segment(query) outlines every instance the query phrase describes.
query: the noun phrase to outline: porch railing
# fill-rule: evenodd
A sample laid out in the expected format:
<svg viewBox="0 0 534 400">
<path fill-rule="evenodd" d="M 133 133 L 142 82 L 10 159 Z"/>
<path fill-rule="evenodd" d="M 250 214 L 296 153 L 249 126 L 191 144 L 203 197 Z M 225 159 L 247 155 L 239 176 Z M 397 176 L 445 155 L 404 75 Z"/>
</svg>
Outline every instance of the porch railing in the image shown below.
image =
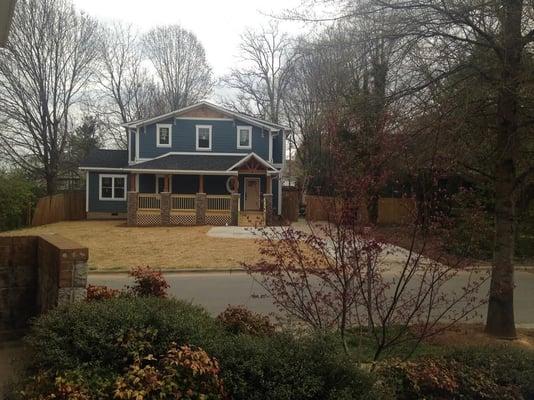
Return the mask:
<svg viewBox="0 0 534 400">
<path fill-rule="evenodd" d="M 171 198 L 171 209 L 174 210 L 195 210 L 195 202 L 196 196 L 194 195 L 172 195 Z"/>
<path fill-rule="evenodd" d="M 138 201 L 138 209 L 149 210 L 159 210 L 160 208 L 161 201 L 160 200 L 160 195 L 158 194 L 139 194 Z"/>
<path fill-rule="evenodd" d="M 206 195 L 207 203 L 207 211 L 230 211 L 231 205 L 231 196 L 221 195 Z"/>
</svg>

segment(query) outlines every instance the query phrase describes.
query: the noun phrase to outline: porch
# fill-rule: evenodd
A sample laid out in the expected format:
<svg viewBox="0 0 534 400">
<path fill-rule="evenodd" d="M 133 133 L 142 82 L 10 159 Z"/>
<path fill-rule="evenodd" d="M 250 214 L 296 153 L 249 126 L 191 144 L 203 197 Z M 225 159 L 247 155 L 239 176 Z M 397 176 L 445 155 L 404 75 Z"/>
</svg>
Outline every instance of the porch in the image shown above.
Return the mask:
<svg viewBox="0 0 534 400">
<path fill-rule="evenodd" d="M 195 194 L 179 192 L 192 190 L 175 184 L 172 188 L 173 174 L 155 176 L 155 188 L 153 193 L 139 192 L 139 174 L 130 174 L 130 190 L 127 195 L 127 217 L 129 226 L 180 225 L 186 226 L 197 225 L 263 226 L 272 224 L 273 207 L 272 176 L 263 172 L 252 177 L 233 175 L 224 177 L 226 181 L 225 188 L 215 185 L 209 185 L 210 191 L 206 190 L 205 180 L 210 176 L 200 175 L 196 177 L 198 181 L 198 190 Z M 220 194 L 225 191 L 231 192 L 227 194 Z"/>
</svg>

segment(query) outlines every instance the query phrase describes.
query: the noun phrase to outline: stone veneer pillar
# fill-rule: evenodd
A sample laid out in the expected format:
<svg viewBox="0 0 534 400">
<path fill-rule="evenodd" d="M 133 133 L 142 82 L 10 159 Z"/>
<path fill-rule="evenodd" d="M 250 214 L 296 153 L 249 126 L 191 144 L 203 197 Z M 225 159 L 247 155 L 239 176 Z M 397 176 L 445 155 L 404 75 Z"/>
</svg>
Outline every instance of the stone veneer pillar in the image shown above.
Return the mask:
<svg viewBox="0 0 534 400">
<path fill-rule="evenodd" d="M 195 201 L 196 209 L 196 225 L 205 225 L 205 222 L 207 203 L 206 193 L 197 193 L 196 196 L 196 203 Z"/>
<path fill-rule="evenodd" d="M 140 193 L 131 191 L 127 193 L 127 225 L 130 226 L 136 226 L 137 224 L 138 197 Z"/>
<path fill-rule="evenodd" d="M 160 193 L 160 203 L 161 221 L 162 225 L 170 225 L 170 221 L 171 201 L 171 193 L 169 192 L 164 192 Z"/>
<path fill-rule="evenodd" d="M 235 226 L 239 225 L 238 224 L 239 212 L 239 208 L 240 194 L 238 193 L 232 193 L 231 196 L 231 202 L 230 206 L 231 216 L 231 221 L 230 225 Z"/>
<path fill-rule="evenodd" d="M 265 225 L 267 226 L 272 225 L 273 220 L 272 215 L 273 214 L 272 199 L 273 195 L 271 194 L 266 193 L 263 195 L 264 199 L 264 205 Z"/>
</svg>

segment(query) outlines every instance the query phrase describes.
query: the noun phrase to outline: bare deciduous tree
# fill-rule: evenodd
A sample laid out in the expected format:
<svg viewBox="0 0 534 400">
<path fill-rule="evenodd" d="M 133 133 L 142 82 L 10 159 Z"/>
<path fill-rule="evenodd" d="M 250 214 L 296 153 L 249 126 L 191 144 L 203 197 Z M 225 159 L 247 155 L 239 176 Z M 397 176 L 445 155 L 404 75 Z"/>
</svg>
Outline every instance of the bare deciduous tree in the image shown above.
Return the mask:
<svg viewBox="0 0 534 400">
<path fill-rule="evenodd" d="M 293 57 L 292 44 L 288 35 L 280 31 L 278 22 L 271 22 L 268 26 L 263 28 L 259 31 L 249 30 L 242 35 L 240 47 L 240 57 L 244 67 L 233 69 L 224 80 L 225 84 L 237 92 L 235 99 L 225 101 L 229 107 L 241 112 L 277 123 L 281 122 L 283 95 L 286 90 Z"/>
<path fill-rule="evenodd" d="M 100 67 L 98 77 L 99 83 L 103 90 L 103 97 L 99 103 L 99 112 L 101 120 L 107 121 L 108 130 L 115 142 L 120 147 L 125 148 L 127 144 L 127 136 L 120 127 L 122 123 L 163 113 L 165 108 L 161 90 L 143 64 L 143 57 L 139 34 L 132 26 L 114 23 L 103 28 L 99 50 Z"/>
<path fill-rule="evenodd" d="M 68 0 L 20 0 L 16 7 L 11 34 L 6 49 L 0 55 L 0 119 L 2 126 L 0 133 L 1 152 L 16 165 L 46 181 L 47 194 L 52 194 L 56 192 L 58 175 L 61 171 L 65 148 L 70 132 L 69 112 L 92 73 L 91 64 L 96 56 L 97 51 L 95 43 L 97 32 L 97 23 L 90 18 L 76 11 Z"/>
<path fill-rule="evenodd" d="M 207 62 L 205 50 L 194 34 L 176 25 L 154 28 L 145 35 L 143 41 L 146 54 L 152 63 L 161 84 L 168 112 L 177 109 L 196 103 L 209 95 L 213 89 L 214 83 L 211 66 Z"/>
</svg>

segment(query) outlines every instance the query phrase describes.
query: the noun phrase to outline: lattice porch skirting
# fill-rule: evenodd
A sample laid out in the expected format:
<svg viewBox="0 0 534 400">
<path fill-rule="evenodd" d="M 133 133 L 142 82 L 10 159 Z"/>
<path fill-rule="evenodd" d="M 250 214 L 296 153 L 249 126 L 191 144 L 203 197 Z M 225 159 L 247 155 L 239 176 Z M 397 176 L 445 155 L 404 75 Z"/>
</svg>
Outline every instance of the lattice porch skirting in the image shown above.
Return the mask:
<svg viewBox="0 0 534 400">
<path fill-rule="evenodd" d="M 222 212 L 220 211 L 216 212 L 208 211 L 206 212 L 205 221 L 206 225 L 222 225 L 222 226 L 231 224 L 231 216 L 230 212 Z"/>
<path fill-rule="evenodd" d="M 192 212 L 172 212 L 170 216 L 170 224 L 173 225 L 191 226 L 196 225 L 196 213 Z"/>
<path fill-rule="evenodd" d="M 161 215 L 159 211 L 155 212 L 138 212 L 137 215 L 137 225 L 140 226 L 162 225 Z"/>
</svg>

